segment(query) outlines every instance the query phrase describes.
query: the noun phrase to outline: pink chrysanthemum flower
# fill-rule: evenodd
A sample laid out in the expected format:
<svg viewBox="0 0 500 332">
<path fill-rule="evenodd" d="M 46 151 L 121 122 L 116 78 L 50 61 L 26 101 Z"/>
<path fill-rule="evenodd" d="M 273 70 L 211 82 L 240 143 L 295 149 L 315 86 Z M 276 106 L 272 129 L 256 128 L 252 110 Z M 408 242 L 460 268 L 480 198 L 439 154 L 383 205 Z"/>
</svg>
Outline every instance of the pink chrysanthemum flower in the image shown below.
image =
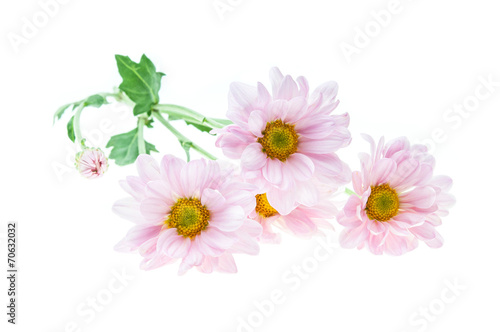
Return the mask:
<svg viewBox="0 0 500 332">
<path fill-rule="evenodd" d="M 231 170 L 221 168 L 219 163 L 214 161 L 196 160 L 187 163 L 169 154 L 163 158 L 160 165 L 149 155 L 140 155 L 136 163 L 139 176 L 130 176 L 121 182 L 122 188 L 132 196 L 116 202 L 113 208 L 114 212 L 136 224 L 116 247 L 118 251 L 138 251 L 144 257 L 140 268 L 150 270 L 180 259 L 179 275 L 184 273 L 195 265 L 202 272 L 209 273 L 214 270 L 233 273 L 237 271 L 232 253 L 245 253 L 254 255 L 259 252 L 257 237 L 261 235 L 262 228 L 256 221 L 246 218 L 255 207 L 255 187 L 235 180 Z"/>
<path fill-rule="evenodd" d="M 272 243 L 276 244 L 281 242 L 281 234 L 275 232 L 275 228 L 302 238 L 310 238 L 311 236 L 325 234 L 319 229 L 333 229 L 332 224 L 328 221 L 334 218 L 338 211 L 332 200 L 332 193 L 322 187 L 320 190 L 320 195 L 318 203 L 311 207 L 303 205 L 296 206 L 288 215 L 282 215 L 268 202 L 266 193 L 256 194 L 256 206 L 250 215 L 251 218 L 259 222 L 263 226 L 263 231 L 260 240 L 264 243 Z"/>
<path fill-rule="evenodd" d="M 411 145 L 405 137 L 394 140 L 385 145 L 382 137 L 377 147 L 369 135 L 362 136 L 371 143 L 371 156 L 365 153 L 360 154 L 361 164 L 361 172 L 357 171 L 352 173 L 352 181 L 356 195 L 351 195 L 344 208 L 337 217 L 339 223 L 345 227 L 340 236 L 340 242 L 343 247 L 361 249 L 366 245 L 373 254 L 382 254 L 401 255 L 418 247 L 418 240 L 424 241 L 429 247 L 436 248 L 443 246 L 443 238 L 434 227 L 441 225 L 441 217 L 446 216 L 450 207 L 455 203 L 454 197 L 448 192 L 452 185 L 452 179 L 446 176 L 433 176 L 435 162 L 424 145 Z"/>
<path fill-rule="evenodd" d="M 285 215 L 299 205 L 313 206 L 317 203 L 318 197 L 317 189 L 309 181 L 313 175 L 321 180 L 329 183 L 331 187 L 347 183 L 350 177 L 350 171 L 347 165 L 341 161 L 335 153 L 339 149 L 348 145 L 352 139 L 348 130 L 349 118 L 347 113 L 340 115 L 330 115 L 339 103 L 336 99 L 338 87 L 336 82 L 327 82 L 320 86 L 309 97 L 309 89 L 307 81 L 304 77 L 297 78 L 297 82 L 289 76 L 283 76 L 279 69 L 273 67 L 271 74 L 273 96 L 260 82 L 254 87 L 239 83 L 232 83 L 229 95 L 229 108 L 226 116 L 235 124 L 216 131 L 219 135 L 216 145 L 221 148 L 226 156 L 233 159 L 241 159 L 242 174 L 246 180 L 255 184 L 267 194 L 267 199 L 276 210 Z"/>
<path fill-rule="evenodd" d="M 75 165 L 80 174 L 89 179 L 93 179 L 97 178 L 101 176 L 107 171 L 108 167 L 108 160 L 106 156 L 103 151 L 98 148 L 86 148 L 77 154 L 75 158 Z"/>
</svg>

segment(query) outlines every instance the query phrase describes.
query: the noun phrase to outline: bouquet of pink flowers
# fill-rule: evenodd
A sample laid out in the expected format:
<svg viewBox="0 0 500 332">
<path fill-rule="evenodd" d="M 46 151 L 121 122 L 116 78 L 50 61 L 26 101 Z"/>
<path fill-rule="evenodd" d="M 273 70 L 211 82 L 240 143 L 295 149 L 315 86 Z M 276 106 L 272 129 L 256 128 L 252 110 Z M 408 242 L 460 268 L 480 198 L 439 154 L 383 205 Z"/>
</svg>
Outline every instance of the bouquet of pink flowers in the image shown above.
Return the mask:
<svg viewBox="0 0 500 332">
<path fill-rule="evenodd" d="M 337 151 L 350 145 L 349 114 L 336 114 L 338 86 L 334 81 L 324 83 L 311 92 L 305 77 L 284 76 L 277 68 L 270 69 L 271 92 L 260 82 L 255 86 L 233 82 L 230 87 L 227 119 L 209 118 L 183 106 L 159 103 L 159 92 L 163 75 L 145 55 L 137 64 L 128 57 L 116 55 L 117 65 L 123 81 L 115 92 L 97 94 L 77 102 L 65 105 L 56 112 L 54 119 L 58 121 L 71 106 L 75 113 L 67 124 L 68 137 L 82 150 L 75 157 L 76 168 L 86 178 L 99 178 L 108 170 L 109 162 L 101 147 L 89 147 L 81 133 L 80 115 L 88 107 L 101 107 L 111 99 L 131 106 L 138 125 L 130 131 L 111 137 L 106 147 L 111 149 L 109 156 L 118 165 L 136 164 L 138 175 L 128 177 L 119 184 L 130 196 L 116 202 L 113 208 L 116 214 L 134 224 L 115 250 L 138 253 L 143 257 L 141 268 L 148 270 L 179 261 L 179 275 L 194 267 L 203 272 L 237 272 L 233 254 L 259 254 L 259 243 L 279 243 L 281 230 L 305 239 L 332 230 L 334 218 L 342 227 L 339 240 L 343 248 L 367 248 L 374 254 L 401 255 L 416 248 L 421 240 L 431 248 L 442 247 L 444 238 L 435 230 L 456 200 L 449 192 L 452 185 L 451 177 L 434 174 L 435 161 L 424 145 L 411 144 L 405 136 L 386 143 L 383 137 L 376 143 L 370 135 L 362 135 L 370 147 L 370 153 L 360 153 L 360 169 L 352 172 L 349 166 L 338 157 Z M 144 130 L 152 127 L 156 120 L 175 136 L 186 153 L 187 162 L 167 153 L 159 162 L 149 154 L 157 151 L 156 146 L 144 140 Z M 221 161 L 182 134 L 172 125 L 176 121 L 181 121 L 217 138 L 215 144 L 234 164 Z M 340 207 L 333 196 L 344 191 L 348 201 Z M 196 150 L 204 159 L 191 160 L 190 150 Z M 352 182 L 353 191 L 344 187 Z"/>
</svg>

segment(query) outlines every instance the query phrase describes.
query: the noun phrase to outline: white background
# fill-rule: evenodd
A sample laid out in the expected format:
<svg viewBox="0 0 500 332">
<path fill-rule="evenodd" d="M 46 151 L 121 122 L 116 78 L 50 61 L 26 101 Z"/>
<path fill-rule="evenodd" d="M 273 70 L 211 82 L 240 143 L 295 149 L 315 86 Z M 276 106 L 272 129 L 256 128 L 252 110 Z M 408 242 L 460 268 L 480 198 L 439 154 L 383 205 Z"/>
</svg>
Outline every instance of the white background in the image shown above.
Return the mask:
<svg viewBox="0 0 500 332">
<path fill-rule="evenodd" d="M 445 113 L 456 104 L 473 103 L 477 89 L 486 94 L 479 77 L 500 82 L 498 32 L 500 28 L 496 3 L 490 0 L 459 1 L 401 0 L 398 11 L 379 32 L 371 13 L 389 8 L 389 0 L 338 1 L 232 0 L 233 8 L 221 17 L 213 7 L 213 0 L 170 1 L 119 1 L 73 0 L 61 5 L 45 25 L 16 48 L 9 40 L 15 34 L 21 38 L 23 26 L 42 10 L 38 1 L 2 1 L 0 8 L 1 36 L 0 205 L 1 265 L 4 270 L 6 221 L 19 221 L 19 269 L 18 326 L 6 324 L 7 279 L 0 281 L 1 330 L 54 332 L 73 331 L 369 331 L 499 331 L 499 263 L 498 162 L 500 87 L 496 86 L 470 111 L 461 115 Z M 67 115 L 53 127 L 52 115 L 59 105 L 99 92 L 109 91 L 121 82 L 113 59 L 117 52 L 137 60 L 145 52 L 165 74 L 160 101 L 181 104 L 211 116 L 225 116 L 228 87 L 232 81 L 269 84 L 268 72 L 272 65 L 293 76 L 305 75 L 313 88 L 326 80 L 336 80 L 340 86 L 338 112 L 350 112 L 353 144 L 340 155 L 357 170 L 357 153 L 369 149 L 359 135 L 364 132 L 389 139 L 404 135 L 416 142 L 431 138 L 434 131 L 441 137 L 433 150 L 437 159 L 436 173 L 450 174 L 456 181 L 453 190 L 458 202 L 439 229 L 445 239 L 445 247 L 434 251 L 423 245 L 403 257 L 375 256 L 365 251 L 337 249 L 316 267 L 313 254 L 319 243 L 285 236 L 281 246 L 263 245 L 259 257 L 237 256 L 239 271 L 237 275 L 205 275 L 193 270 L 178 278 L 176 264 L 149 272 L 139 270 L 139 256 L 115 253 L 113 247 L 132 225 L 111 212 L 112 203 L 125 195 L 117 181 L 136 172 L 134 166 L 121 168 L 113 165 L 103 179 L 89 182 L 66 165 L 74 153 L 66 134 Z M 111 106 L 83 112 L 82 122 L 102 147 L 110 136 L 133 128 L 134 122 L 123 107 Z M 184 156 L 176 141 L 159 125 L 145 134 L 163 152 Z M 342 43 L 353 44 L 359 29 L 371 28 L 372 37 L 348 60 L 341 50 Z M 212 152 L 221 155 L 212 144 L 216 139 L 179 127 Z M 310 272 L 292 278 L 294 267 L 305 263 Z M 88 307 L 87 300 L 98 297 L 104 303 L 97 311 Z M 112 272 L 127 274 L 130 279 L 122 288 Z M 268 302 L 276 292 L 283 294 L 272 310 Z M 265 303 L 265 316 L 257 310 L 255 302 Z M 455 296 L 447 281 L 461 285 Z M 419 308 L 427 308 L 432 317 L 419 316 Z M 110 284 L 119 290 L 108 299 Z M 335 240 L 341 227 L 329 235 Z M 243 328 L 242 321 L 253 324 Z"/>
</svg>

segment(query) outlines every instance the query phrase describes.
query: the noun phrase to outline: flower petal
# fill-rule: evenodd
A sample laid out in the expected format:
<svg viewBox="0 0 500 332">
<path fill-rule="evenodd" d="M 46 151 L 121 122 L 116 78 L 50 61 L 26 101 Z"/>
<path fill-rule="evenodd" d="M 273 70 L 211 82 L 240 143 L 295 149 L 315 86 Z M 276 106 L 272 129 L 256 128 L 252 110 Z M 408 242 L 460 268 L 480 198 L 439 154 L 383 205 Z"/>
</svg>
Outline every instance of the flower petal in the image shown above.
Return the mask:
<svg viewBox="0 0 500 332">
<path fill-rule="evenodd" d="M 254 143 L 247 146 L 243 152 L 241 158 L 241 163 L 242 167 L 248 170 L 258 170 L 262 168 L 266 165 L 267 157 L 262 151 L 262 147 L 260 143 Z"/>
</svg>

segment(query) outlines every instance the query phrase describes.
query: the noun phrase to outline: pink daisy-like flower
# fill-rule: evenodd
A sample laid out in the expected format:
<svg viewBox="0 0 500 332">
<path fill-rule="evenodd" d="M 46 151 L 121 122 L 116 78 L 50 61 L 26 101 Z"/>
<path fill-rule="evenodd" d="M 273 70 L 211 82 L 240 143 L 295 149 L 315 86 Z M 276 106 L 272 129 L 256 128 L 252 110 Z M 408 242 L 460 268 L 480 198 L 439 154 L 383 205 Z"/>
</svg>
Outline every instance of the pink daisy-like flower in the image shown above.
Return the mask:
<svg viewBox="0 0 500 332">
<path fill-rule="evenodd" d="M 275 232 L 274 229 L 278 229 L 302 238 L 309 238 L 315 235 L 323 234 L 320 229 L 333 229 L 332 225 L 328 220 L 334 218 L 338 211 L 332 200 L 332 193 L 321 186 L 319 200 L 317 204 L 311 207 L 303 205 L 296 206 L 288 215 L 282 215 L 268 202 L 266 193 L 256 194 L 256 206 L 250 215 L 251 218 L 259 222 L 263 226 L 263 231 L 260 240 L 265 243 L 280 243 L 281 239 L 281 234 Z"/>
<path fill-rule="evenodd" d="M 337 217 L 338 222 L 345 227 L 340 236 L 340 242 L 343 247 L 361 249 L 366 245 L 373 254 L 382 254 L 401 255 L 418 247 L 418 239 L 424 242 L 430 247 L 435 248 L 442 247 L 443 239 L 436 229 L 442 223 L 441 217 L 448 215 L 448 211 L 455 201 L 454 197 L 448 192 L 452 185 L 452 179 L 446 176 L 433 176 L 435 161 L 424 145 L 410 145 L 408 139 L 404 137 L 391 141 L 385 146 L 383 136 L 377 146 L 369 135 L 362 136 L 371 144 L 371 156 L 365 153 L 360 154 L 362 172 L 354 171 L 351 177 L 356 195 L 351 195 L 344 208 Z"/>
<path fill-rule="evenodd" d="M 86 148 L 77 154 L 75 158 L 75 165 L 80 174 L 89 179 L 93 179 L 97 178 L 101 176 L 107 171 L 108 167 L 108 160 L 106 156 L 103 151 L 98 148 Z"/>
<path fill-rule="evenodd" d="M 117 244 L 115 250 L 128 252 L 137 250 L 144 258 L 141 264 L 141 268 L 149 270 L 174 262 L 178 259 L 182 260 L 179 269 L 179 275 L 184 273 L 195 265 L 202 272 L 209 273 L 214 270 L 233 273 L 237 271 L 232 253 L 245 253 L 255 255 L 259 252 L 257 237 L 262 233 L 262 228 L 256 221 L 246 218 L 255 207 L 255 187 L 235 180 L 232 170 L 221 168 L 219 163 L 214 161 L 196 160 L 187 163 L 171 155 L 166 155 L 159 164 L 149 155 L 140 155 L 136 162 L 139 176 L 129 176 L 120 184 L 132 197 L 119 200 L 113 207 L 114 212 L 136 224 L 121 242 Z"/>
<path fill-rule="evenodd" d="M 255 184 L 267 194 L 267 200 L 281 214 L 286 215 L 299 205 L 312 206 L 318 202 L 318 191 L 309 180 L 314 176 L 327 183 L 333 188 L 348 182 L 350 177 L 350 171 L 347 165 L 341 161 L 335 153 L 339 149 L 348 145 L 352 139 L 348 130 L 349 118 L 347 113 L 340 115 L 330 115 L 339 103 L 336 99 L 338 88 L 337 83 L 329 82 L 322 84 L 309 97 L 309 87 L 306 79 L 300 76 L 295 82 L 291 76 L 283 76 L 279 69 L 273 67 L 271 74 L 273 96 L 260 82 L 254 87 L 239 83 L 231 83 L 227 117 L 235 123 L 215 132 L 219 134 L 216 144 L 228 158 L 241 159 L 242 174 L 246 180 Z"/>
</svg>

